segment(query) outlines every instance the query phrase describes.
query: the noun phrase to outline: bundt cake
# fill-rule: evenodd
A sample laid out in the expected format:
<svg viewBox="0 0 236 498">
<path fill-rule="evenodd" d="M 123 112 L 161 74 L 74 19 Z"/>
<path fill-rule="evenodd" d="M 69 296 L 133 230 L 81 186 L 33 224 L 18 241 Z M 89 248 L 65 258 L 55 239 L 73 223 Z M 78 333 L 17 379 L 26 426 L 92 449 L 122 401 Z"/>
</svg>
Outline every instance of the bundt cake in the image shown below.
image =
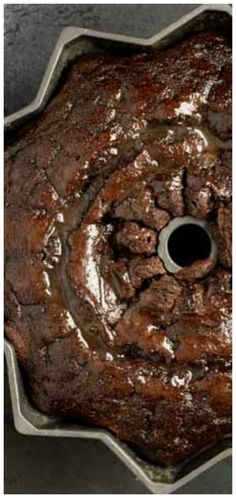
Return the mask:
<svg viewBox="0 0 236 498">
<path fill-rule="evenodd" d="M 7 136 L 5 159 L 5 334 L 15 348 L 32 403 L 42 412 L 88 425 L 107 428 L 150 461 L 165 465 L 180 462 L 227 435 L 231 430 L 231 147 L 231 45 L 226 35 L 213 32 L 196 33 L 161 51 L 125 53 L 92 53 L 79 57 L 66 70 L 63 79 L 44 112 Z M 168 270 L 158 252 L 159 236 L 173 219 L 188 216 L 206 223 L 207 231 L 217 248 L 217 258 L 213 259 L 209 251 L 198 257 L 197 251 L 191 256 L 191 235 L 180 240 L 190 258 L 175 273 Z"/>
</svg>

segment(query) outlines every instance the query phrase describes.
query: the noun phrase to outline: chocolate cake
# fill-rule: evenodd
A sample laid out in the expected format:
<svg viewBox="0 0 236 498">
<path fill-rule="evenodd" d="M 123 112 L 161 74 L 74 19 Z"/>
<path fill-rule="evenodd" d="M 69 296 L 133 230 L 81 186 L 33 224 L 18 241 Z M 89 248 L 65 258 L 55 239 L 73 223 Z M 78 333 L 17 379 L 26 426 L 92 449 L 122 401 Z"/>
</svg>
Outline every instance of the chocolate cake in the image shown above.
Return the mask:
<svg viewBox="0 0 236 498">
<path fill-rule="evenodd" d="M 227 36 L 214 32 L 195 34 L 162 51 L 129 54 L 109 53 L 89 54 L 80 57 L 68 67 L 59 87 L 47 107 L 39 116 L 7 138 L 5 160 L 5 290 L 6 336 L 15 347 L 31 402 L 42 412 L 74 421 L 108 429 L 150 461 L 165 465 L 180 462 L 226 436 L 231 430 L 231 341 L 230 337 L 231 293 L 231 49 Z M 174 219 L 189 216 L 205 223 L 210 245 L 213 240 L 219 253 L 213 259 L 210 250 L 203 254 L 194 249 L 189 235 L 181 239 L 179 261 L 184 253 L 188 259 L 174 272 L 168 271 L 158 252 L 161 233 Z M 173 243 L 173 259 L 176 247 Z"/>
</svg>

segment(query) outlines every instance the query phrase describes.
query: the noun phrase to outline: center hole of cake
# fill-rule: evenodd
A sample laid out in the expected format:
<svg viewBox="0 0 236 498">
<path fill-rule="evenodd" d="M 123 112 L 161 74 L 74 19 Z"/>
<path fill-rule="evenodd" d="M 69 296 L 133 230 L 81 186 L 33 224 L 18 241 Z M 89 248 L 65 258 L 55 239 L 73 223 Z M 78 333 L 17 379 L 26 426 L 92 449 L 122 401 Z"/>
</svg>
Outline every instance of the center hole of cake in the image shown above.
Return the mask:
<svg viewBox="0 0 236 498">
<path fill-rule="evenodd" d="M 176 228 L 171 234 L 168 240 L 168 249 L 169 255 L 174 263 L 182 267 L 187 266 L 198 260 L 204 260 L 210 255 L 211 251 L 211 241 L 210 237 L 205 229 L 197 224 L 190 223 L 188 224 L 184 224 Z"/>
</svg>

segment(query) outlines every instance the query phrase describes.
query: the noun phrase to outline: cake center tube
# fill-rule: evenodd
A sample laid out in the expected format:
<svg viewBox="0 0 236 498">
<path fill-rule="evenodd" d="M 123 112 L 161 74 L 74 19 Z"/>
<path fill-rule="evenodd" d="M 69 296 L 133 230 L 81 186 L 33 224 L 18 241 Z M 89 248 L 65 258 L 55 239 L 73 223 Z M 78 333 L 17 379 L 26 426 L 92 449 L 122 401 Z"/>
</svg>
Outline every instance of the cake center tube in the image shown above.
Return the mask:
<svg viewBox="0 0 236 498">
<path fill-rule="evenodd" d="M 165 267 L 169 272 L 174 273 L 185 267 L 186 267 L 197 261 L 203 260 L 209 257 L 215 260 L 217 256 L 217 247 L 212 237 L 207 228 L 207 223 L 189 216 L 173 218 L 161 232 L 159 236 L 158 253 L 159 256 L 163 262 Z"/>
</svg>

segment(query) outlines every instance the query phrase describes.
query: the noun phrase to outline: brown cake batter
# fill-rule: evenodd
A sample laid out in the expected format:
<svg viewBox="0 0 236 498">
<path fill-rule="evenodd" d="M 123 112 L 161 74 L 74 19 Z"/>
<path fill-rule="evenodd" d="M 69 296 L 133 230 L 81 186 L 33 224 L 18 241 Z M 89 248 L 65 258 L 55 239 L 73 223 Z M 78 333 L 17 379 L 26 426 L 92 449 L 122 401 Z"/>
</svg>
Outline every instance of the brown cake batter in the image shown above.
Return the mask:
<svg viewBox="0 0 236 498">
<path fill-rule="evenodd" d="M 231 49 L 224 35 L 208 32 L 196 34 L 173 47 L 159 52 L 128 55 L 94 54 L 81 57 L 69 69 L 60 89 L 40 116 L 17 132 L 7 141 L 5 169 L 5 232 L 6 278 L 5 289 L 6 335 L 15 347 L 33 402 L 41 411 L 109 429 L 152 461 L 165 464 L 179 462 L 231 432 L 231 321 Z M 168 273 L 157 253 L 159 234 L 172 218 L 187 215 L 206 221 L 218 248 L 218 261 L 206 259 L 195 261 L 175 274 Z"/>
</svg>

